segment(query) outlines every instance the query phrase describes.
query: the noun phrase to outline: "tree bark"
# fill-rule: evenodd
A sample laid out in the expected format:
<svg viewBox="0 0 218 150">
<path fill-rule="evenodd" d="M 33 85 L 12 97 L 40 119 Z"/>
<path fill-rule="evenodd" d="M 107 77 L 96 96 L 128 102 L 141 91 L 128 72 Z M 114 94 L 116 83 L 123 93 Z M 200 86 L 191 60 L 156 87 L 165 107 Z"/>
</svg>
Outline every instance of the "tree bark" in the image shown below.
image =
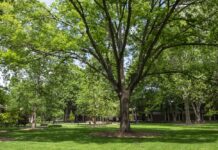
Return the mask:
<svg viewBox="0 0 218 150">
<path fill-rule="evenodd" d="M 36 128 L 36 108 L 34 106 L 33 109 L 31 117 L 31 127 L 32 129 Z"/>
<path fill-rule="evenodd" d="M 176 112 L 172 112 L 173 118 L 173 122 L 177 122 L 177 112 L 175 111 Z"/>
<path fill-rule="evenodd" d="M 178 121 L 181 121 L 181 114 L 179 112 L 178 117 Z"/>
<path fill-rule="evenodd" d="M 135 109 L 134 113 L 135 123 L 139 122 L 138 121 L 136 109 Z"/>
<path fill-rule="evenodd" d="M 189 102 L 186 98 L 184 101 L 185 108 L 185 112 L 186 124 L 189 125 L 191 124 L 190 113 L 189 106 Z"/>
<path fill-rule="evenodd" d="M 153 118 L 153 113 L 151 111 L 150 115 L 150 119 L 152 123 L 154 121 Z"/>
<path fill-rule="evenodd" d="M 165 110 L 164 115 L 164 121 L 167 122 L 167 112 Z"/>
<path fill-rule="evenodd" d="M 120 132 L 123 133 L 130 131 L 129 113 L 129 106 L 130 92 L 128 90 L 124 90 L 121 92 L 120 101 L 120 119 L 121 117 L 120 124 Z"/>
<path fill-rule="evenodd" d="M 184 111 L 181 111 L 181 121 L 184 121 Z"/>
<path fill-rule="evenodd" d="M 96 116 L 94 116 L 92 117 L 92 121 L 95 127 L 96 124 Z"/>
<path fill-rule="evenodd" d="M 170 113 L 168 109 L 167 114 L 168 122 L 172 121 L 170 119 Z"/>
<path fill-rule="evenodd" d="M 201 123 L 201 115 L 200 111 L 201 103 L 195 103 L 197 104 L 192 103 L 192 105 L 196 119 L 197 124 L 198 123 Z"/>
</svg>

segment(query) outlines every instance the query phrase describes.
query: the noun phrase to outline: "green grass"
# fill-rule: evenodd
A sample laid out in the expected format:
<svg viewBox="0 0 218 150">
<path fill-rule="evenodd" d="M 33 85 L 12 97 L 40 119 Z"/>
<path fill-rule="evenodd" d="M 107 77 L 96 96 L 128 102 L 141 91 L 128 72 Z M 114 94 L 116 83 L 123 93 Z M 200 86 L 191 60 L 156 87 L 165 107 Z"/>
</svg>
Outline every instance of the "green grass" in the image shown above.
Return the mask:
<svg viewBox="0 0 218 150">
<path fill-rule="evenodd" d="M 161 136 L 155 137 L 150 137 L 138 139 L 134 138 L 114 138 L 98 137 L 94 137 L 89 134 L 93 132 L 104 131 L 115 131 L 118 129 L 118 125 L 112 125 L 101 127 L 94 128 L 81 125 L 73 125 L 65 124 L 61 127 L 57 128 L 47 128 L 43 130 L 25 131 L 14 128 L 6 129 L 10 132 L 4 133 L 0 133 L 0 137 L 6 137 L 15 139 L 15 141 L 0 142 L 0 150 L 218 150 L 218 124 L 214 123 L 215 124 L 211 124 L 197 125 L 187 126 L 171 124 L 146 124 L 132 125 L 132 129 L 136 131 L 149 132 L 156 132 L 161 134 Z M 0 131 L 5 129 L 0 129 Z"/>
</svg>

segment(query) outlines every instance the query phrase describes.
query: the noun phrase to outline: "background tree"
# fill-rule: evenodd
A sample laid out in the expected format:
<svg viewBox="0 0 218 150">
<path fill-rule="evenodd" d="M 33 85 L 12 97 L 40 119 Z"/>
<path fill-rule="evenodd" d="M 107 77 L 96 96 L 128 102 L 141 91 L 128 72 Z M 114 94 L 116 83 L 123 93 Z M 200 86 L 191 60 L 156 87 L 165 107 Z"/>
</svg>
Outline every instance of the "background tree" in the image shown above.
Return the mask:
<svg viewBox="0 0 218 150">
<path fill-rule="evenodd" d="M 110 117 L 117 116 L 117 103 L 115 95 L 112 90 L 110 86 L 107 82 L 103 82 L 103 80 L 99 75 L 91 73 L 87 70 L 82 81 L 81 87 L 79 92 L 79 96 L 77 100 L 76 101 L 78 114 L 85 115 L 91 118 L 92 118 L 93 123 L 96 124 L 96 118 L 98 117 L 107 119 Z"/>
</svg>

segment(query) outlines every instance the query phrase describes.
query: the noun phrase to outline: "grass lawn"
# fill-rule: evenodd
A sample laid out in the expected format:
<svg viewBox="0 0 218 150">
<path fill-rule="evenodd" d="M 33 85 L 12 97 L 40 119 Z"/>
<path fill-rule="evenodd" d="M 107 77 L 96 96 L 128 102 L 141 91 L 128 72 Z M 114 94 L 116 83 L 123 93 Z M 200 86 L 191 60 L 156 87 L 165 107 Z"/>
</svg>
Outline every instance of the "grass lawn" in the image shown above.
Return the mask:
<svg viewBox="0 0 218 150">
<path fill-rule="evenodd" d="M 131 125 L 132 129 L 136 131 L 160 133 L 160 136 L 141 138 L 117 138 L 99 137 L 95 137 L 90 133 L 105 131 L 115 131 L 118 129 L 118 125 L 111 125 L 102 127 L 98 127 L 94 128 L 83 125 L 76 125 L 64 124 L 63 127 L 57 128 L 46 128 L 42 130 L 37 130 L 27 131 L 14 128 L 4 129 L 0 128 L 0 137 L 9 138 L 13 138 L 15 141 L 0 142 L 0 150 L 218 150 L 218 124 L 214 123 L 212 124 L 196 125 L 188 126 L 172 124 L 145 124 Z M 5 132 L 6 129 L 8 132 Z"/>
</svg>

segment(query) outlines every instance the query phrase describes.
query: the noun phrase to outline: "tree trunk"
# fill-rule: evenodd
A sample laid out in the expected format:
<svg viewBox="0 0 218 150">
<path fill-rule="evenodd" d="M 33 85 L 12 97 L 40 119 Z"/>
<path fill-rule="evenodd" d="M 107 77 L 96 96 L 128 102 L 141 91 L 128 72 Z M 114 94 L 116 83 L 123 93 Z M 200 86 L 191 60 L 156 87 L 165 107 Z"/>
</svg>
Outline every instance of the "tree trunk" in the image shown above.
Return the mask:
<svg viewBox="0 0 218 150">
<path fill-rule="evenodd" d="M 167 113 L 168 122 L 172 121 L 170 119 L 170 114 L 169 109 Z"/>
<path fill-rule="evenodd" d="M 209 121 L 213 120 L 211 118 L 213 117 L 209 116 Z"/>
<path fill-rule="evenodd" d="M 123 90 L 120 97 L 120 119 L 121 117 L 120 122 L 120 132 L 123 133 L 130 131 L 129 113 L 129 104 L 130 94 L 128 90 Z"/>
<path fill-rule="evenodd" d="M 96 124 L 96 116 L 94 116 L 92 117 L 92 121 L 95 127 Z"/>
<path fill-rule="evenodd" d="M 192 103 L 192 105 L 196 119 L 196 122 L 199 123 L 201 122 L 201 115 L 200 111 L 201 103 L 195 103 L 197 104 Z"/>
<path fill-rule="evenodd" d="M 164 112 L 164 121 L 167 122 L 167 112 Z"/>
<path fill-rule="evenodd" d="M 32 129 L 36 128 L 36 108 L 34 106 L 33 109 L 31 117 L 31 127 Z"/>
<path fill-rule="evenodd" d="M 173 117 L 173 122 L 176 122 L 177 120 L 177 112 L 174 112 L 172 113 Z"/>
<path fill-rule="evenodd" d="M 178 117 L 178 121 L 181 121 L 181 114 L 179 112 Z"/>
<path fill-rule="evenodd" d="M 153 112 L 150 112 L 150 119 L 152 123 L 154 121 L 153 116 Z"/>
<path fill-rule="evenodd" d="M 189 102 L 186 98 L 184 101 L 185 108 L 185 112 L 186 124 L 189 125 L 191 124 L 190 114 L 189 107 Z"/>
<path fill-rule="evenodd" d="M 82 115 L 82 122 L 85 122 L 85 117 L 86 116 Z"/>
<path fill-rule="evenodd" d="M 135 123 L 139 122 L 138 121 L 136 109 L 135 108 L 135 112 L 134 115 L 135 113 L 134 119 L 135 117 Z"/>
</svg>

